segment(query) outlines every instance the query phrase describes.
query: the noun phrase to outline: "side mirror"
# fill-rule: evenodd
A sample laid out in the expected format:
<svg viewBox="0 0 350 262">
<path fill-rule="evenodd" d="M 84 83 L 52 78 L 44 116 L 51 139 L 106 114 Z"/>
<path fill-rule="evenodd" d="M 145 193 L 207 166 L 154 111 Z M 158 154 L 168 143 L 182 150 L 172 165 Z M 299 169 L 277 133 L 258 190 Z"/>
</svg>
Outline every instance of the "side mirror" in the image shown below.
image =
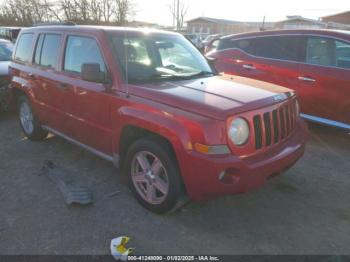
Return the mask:
<svg viewBox="0 0 350 262">
<path fill-rule="evenodd" d="M 100 70 L 100 65 L 97 63 L 86 63 L 81 65 L 81 76 L 83 80 L 91 82 L 102 83 L 106 83 L 107 81 L 106 74 Z"/>
</svg>

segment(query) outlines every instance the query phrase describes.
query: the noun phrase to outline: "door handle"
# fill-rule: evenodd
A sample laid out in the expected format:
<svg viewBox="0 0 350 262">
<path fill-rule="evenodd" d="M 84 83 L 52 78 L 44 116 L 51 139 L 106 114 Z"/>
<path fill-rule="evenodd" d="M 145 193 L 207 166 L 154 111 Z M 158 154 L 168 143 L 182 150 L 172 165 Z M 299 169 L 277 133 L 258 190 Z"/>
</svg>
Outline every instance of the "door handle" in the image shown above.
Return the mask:
<svg viewBox="0 0 350 262">
<path fill-rule="evenodd" d="M 306 82 L 316 82 L 316 80 L 310 77 L 301 76 L 297 78 L 300 80 Z"/>
<path fill-rule="evenodd" d="M 245 69 L 250 70 L 254 70 L 257 68 L 251 64 L 244 64 L 243 67 Z"/>
<path fill-rule="evenodd" d="M 35 77 L 35 75 L 31 72 L 27 74 L 29 78 L 34 79 Z"/>
<path fill-rule="evenodd" d="M 64 83 L 59 83 L 57 86 L 60 90 L 65 91 L 67 91 L 69 89 L 69 85 Z"/>
</svg>

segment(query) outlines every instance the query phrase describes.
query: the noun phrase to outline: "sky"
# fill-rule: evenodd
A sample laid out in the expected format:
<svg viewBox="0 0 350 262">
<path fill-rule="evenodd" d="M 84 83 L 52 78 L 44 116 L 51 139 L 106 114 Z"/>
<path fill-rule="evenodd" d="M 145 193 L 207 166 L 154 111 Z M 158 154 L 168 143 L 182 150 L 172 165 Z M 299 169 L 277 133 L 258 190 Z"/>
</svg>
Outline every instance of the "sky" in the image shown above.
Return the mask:
<svg viewBox="0 0 350 262">
<path fill-rule="evenodd" d="M 258 22 L 262 21 L 265 15 L 267 20 L 273 22 L 285 19 L 287 15 L 300 15 L 307 18 L 318 19 L 319 17 L 332 14 L 350 10 L 350 0 L 261 0 L 182 0 L 189 5 L 188 14 L 184 20 L 187 20 L 201 16 L 242 21 L 250 21 Z M 169 9 L 169 5 L 173 4 L 173 0 L 134 0 L 135 10 L 134 20 L 152 22 L 164 25 L 172 25 L 172 17 Z"/>
</svg>

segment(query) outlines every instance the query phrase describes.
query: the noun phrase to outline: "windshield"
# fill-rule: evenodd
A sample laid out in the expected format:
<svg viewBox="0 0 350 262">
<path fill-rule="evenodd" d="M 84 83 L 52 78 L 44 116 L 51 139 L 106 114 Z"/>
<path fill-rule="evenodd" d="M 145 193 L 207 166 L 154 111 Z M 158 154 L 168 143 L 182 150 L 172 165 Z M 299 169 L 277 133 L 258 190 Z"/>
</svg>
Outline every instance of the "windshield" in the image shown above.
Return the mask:
<svg viewBox="0 0 350 262">
<path fill-rule="evenodd" d="M 114 35 L 110 37 L 117 59 L 126 77 L 126 73 L 130 82 L 147 82 L 160 80 L 179 79 L 189 79 L 193 78 L 213 75 L 211 68 L 205 59 L 197 49 L 182 36 L 175 35 L 153 34 Z"/>
<path fill-rule="evenodd" d="M 10 43 L 0 43 L 0 61 L 10 61 L 11 59 L 13 47 L 14 46 Z"/>
</svg>

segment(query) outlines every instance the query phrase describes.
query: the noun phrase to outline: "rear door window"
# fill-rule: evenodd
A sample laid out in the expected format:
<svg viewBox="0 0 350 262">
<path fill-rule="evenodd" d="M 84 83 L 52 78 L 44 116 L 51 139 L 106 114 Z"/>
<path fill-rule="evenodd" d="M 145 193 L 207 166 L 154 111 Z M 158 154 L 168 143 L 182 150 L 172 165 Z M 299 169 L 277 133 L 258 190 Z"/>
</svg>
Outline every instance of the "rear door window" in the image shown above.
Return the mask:
<svg viewBox="0 0 350 262">
<path fill-rule="evenodd" d="M 255 54 L 257 56 L 266 58 L 283 60 L 294 61 L 299 61 L 299 50 L 300 36 L 272 36 L 270 37 L 260 37 L 256 39 Z"/>
<path fill-rule="evenodd" d="M 57 34 L 41 34 L 38 40 L 37 46 L 35 52 L 34 63 L 45 67 L 52 68 L 56 68 L 56 67 L 58 63 L 59 54 L 61 41 L 61 36 Z"/>
<path fill-rule="evenodd" d="M 232 39 L 221 39 L 217 49 L 219 50 L 228 49 L 238 49 L 242 50 L 247 53 L 254 55 L 255 48 L 254 44 L 255 45 L 254 39 L 240 39 L 236 40 Z"/>
<path fill-rule="evenodd" d="M 32 51 L 34 40 L 34 34 L 30 33 L 25 33 L 21 35 L 18 41 L 18 42 L 15 55 L 15 60 L 19 61 L 20 62 L 30 62 L 32 57 Z"/>
<path fill-rule="evenodd" d="M 40 64 L 41 54 L 42 47 L 44 38 L 44 36 L 45 35 L 41 34 L 38 39 L 36 47 L 34 59 L 34 63 L 39 65 Z"/>
<path fill-rule="evenodd" d="M 94 38 L 79 36 L 69 36 L 67 41 L 65 53 L 64 66 L 64 70 L 75 73 L 81 73 L 81 68 L 83 64 L 88 63 L 96 63 L 100 65 L 101 72 L 107 72 L 103 57 L 99 48 L 98 44 Z"/>
</svg>

